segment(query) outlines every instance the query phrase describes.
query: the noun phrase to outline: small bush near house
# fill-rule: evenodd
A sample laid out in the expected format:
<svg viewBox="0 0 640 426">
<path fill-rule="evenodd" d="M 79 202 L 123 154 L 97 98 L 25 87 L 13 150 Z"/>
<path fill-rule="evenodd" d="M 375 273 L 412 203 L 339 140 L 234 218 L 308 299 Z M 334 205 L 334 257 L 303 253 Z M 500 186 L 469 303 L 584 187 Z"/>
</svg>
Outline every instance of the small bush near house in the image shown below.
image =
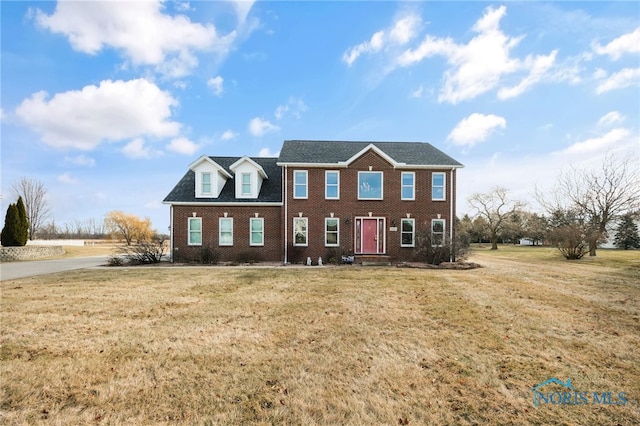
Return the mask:
<svg viewBox="0 0 640 426">
<path fill-rule="evenodd" d="M 234 260 L 239 263 L 247 263 L 251 264 L 262 261 L 262 257 L 259 252 L 255 251 L 244 251 L 242 252 L 241 252 L 236 255 Z"/>
<path fill-rule="evenodd" d="M 453 254 L 454 260 L 459 261 L 465 259 L 469 251 L 469 239 L 467 234 L 463 233 L 459 233 L 456 237 L 453 245 L 448 236 L 440 237 L 436 242 L 430 231 L 417 231 L 415 238 L 415 243 L 414 256 L 417 261 L 422 261 L 429 264 L 438 265 L 443 262 L 448 262 Z"/>
<path fill-rule="evenodd" d="M 219 263 L 221 258 L 221 253 L 216 250 L 209 245 L 200 249 L 199 254 L 199 259 L 196 260 L 202 264 L 213 264 L 215 265 Z"/>
<path fill-rule="evenodd" d="M 342 263 L 342 255 L 350 255 L 351 253 L 345 249 L 341 247 L 331 247 L 333 248 L 328 248 L 325 254 L 325 263 L 338 265 Z"/>
<path fill-rule="evenodd" d="M 115 255 L 117 256 L 112 256 L 108 258 L 107 265 L 109 266 L 113 266 L 115 267 L 119 266 L 123 266 L 124 262 L 124 261 L 122 257 Z"/>
<path fill-rule="evenodd" d="M 157 235 L 148 240 L 140 241 L 133 245 L 123 247 L 121 251 L 128 264 L 136 265 L 143 264 L 151 264 L 160 262 L 165 253 L 166 240 L 166 236 Z"/>
</svg>

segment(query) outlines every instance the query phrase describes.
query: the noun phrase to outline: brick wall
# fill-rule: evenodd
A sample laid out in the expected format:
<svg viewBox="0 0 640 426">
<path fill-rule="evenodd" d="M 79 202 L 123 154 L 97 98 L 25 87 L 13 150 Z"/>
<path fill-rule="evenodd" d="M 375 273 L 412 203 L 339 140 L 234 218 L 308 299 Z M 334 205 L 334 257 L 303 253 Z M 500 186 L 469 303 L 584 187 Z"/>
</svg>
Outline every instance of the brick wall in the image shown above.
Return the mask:
<svg viewBox="0 0 640 426">
<path fill-rule="evenodd" d="M 331 213 L 340 220 L 340 246 L 349 251 L 354 251 L 354 240 L 355 220 L 357 216 L 368 217 L 370 211 L 372 217 L 384 217 L 386 225 L 386 254 L 397 260 L 410 260 L 413 255 L 413 249 L 401 247 L 401 219 L 406 218 L 408 214 L 415 219 L 416 231 L 431 229 L 431 220 L 439 217 L 446 220 L 446 234 L 448 235 L 451 222 L 450 212 L 451 184 L 455 184 L 455 170 L 452 179 L 450 170 L 408 170 L 396 169 L 376 153 L 371 150 L 346 168 L 338 169 L 340 173 L 340 200 L 325 200 L 325 169 L 317 168 L 288 168 L 286 177 L 287 185 L 289 242 L 293 236 L 292 226 L 293 218 L 301 215 L 309 218 L 308 247 L 301 249 L 305 258 L 309 256 L 315 259 L 326 254 L 327 248 L 324 243 L 324 218 L 330 217 Z M 383 200 L 358 200 L 358 171 L 369 171 L 370 167 L 372 171 L 383 171 Z M 308 170 L 308 199 L 293 199 L 293 174 L 294 170 Z M 415 171 L 415 201 L 401 201 L 401 175 L 402 171 Z M 446 201 L 432 201 L 432 172 L 446 172 Z"/>
<path fill-rule="evenodd" d="M 25 260 L 34 260 L 49 257 L 63 255 L 65 252 L 62 246 L 25 246 L 23 247 L 2 247 L 0 250 L 0 261 L 5 262 Z"/>
<path fill-rule="evenodd" d="M 247 253 L 262 260 L 279 261 L 284 260 L 281 226 L 281 206 L 198 206 L 174 206 L 173 228 L 174 260 L 187 260 L 195 258 L 203 247 L 210 247 L 220 253 L 222 261 L 234 261 L 240 254 Z M 202 218 L 202 246 L 188 246 L 188 218 L 192 217 L 195 211 L 197 217 Z M 233 218 L 233 246 L 220 246 L 218 241 L 219 237 L 219 218 L 224 216 L 225 211 L 228 218 Z M 257 212 L 259 217 L 264 219 L 264 246 L 250 246 L 250 218 L 254 217 Z"/>
</svg>

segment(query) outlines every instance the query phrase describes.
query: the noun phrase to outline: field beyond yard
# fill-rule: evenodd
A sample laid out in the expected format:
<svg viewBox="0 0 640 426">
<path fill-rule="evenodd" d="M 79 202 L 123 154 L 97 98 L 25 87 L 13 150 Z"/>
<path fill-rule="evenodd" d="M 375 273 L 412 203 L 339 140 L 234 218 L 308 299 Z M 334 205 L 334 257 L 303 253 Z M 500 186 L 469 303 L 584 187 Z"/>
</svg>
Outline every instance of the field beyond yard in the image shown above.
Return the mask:
<svg viewBox="0 0 640 426">
<path fill-rule="evenodd" d="M 470 258 L 485 267 L 466 271 L 353 266 L 244 268 L 217 267 L 117 268 L 78 271 L 2 282 L 0 346 L 0 424 L 110 424 L 444 424 L 640 424 L 640 252 L 599 251 L 597 257 L 565 262 L 554 249 L 505 247 L 495 252 L 479 249 Z M 571 382 L 572 390 L 553 383 L 542 388 L 552 401 L 534 406 L 532 387 L 552 378 Z"/>
</svg>

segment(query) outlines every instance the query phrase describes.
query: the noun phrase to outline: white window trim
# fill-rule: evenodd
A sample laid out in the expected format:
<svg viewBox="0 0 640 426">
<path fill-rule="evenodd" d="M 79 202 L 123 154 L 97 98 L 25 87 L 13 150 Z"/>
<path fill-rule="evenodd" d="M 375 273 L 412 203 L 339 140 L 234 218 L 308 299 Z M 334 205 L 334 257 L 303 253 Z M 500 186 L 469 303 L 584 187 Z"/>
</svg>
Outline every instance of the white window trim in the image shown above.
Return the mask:
<svg viewBox="0 0 640 426">
<path fill-rule="evenodd" d="M 219 218 L 219 222 L 218 231 L 219 229 L 218 240 L 219 246 L 233 246 L 234 233 L 233 230 L 233 218 L 229 217 L 221 217 Z M 222 238 L 222 222 L 227 220 L 231 222 L 231 242 L 229 243 L 223 243 L 221 242 Z"/>
<path fill-rule="evenodd" d="M 432 175 L 432 180 L 431 184 L 432 188 L 431 187 L 432 192 L 431 196 L 433 201 L 446 201 L 446 173 L 442 172 L 433 172 Z M 437 175 L 442 175 L 443 179 L 442 192 L 443 195 L 442 198 L 434 198 L 433 194 L 434 182 L 434 177 Z"/>
<path fill-rule="evenodd" d="M 202 222 L 202 218 L 200 217 L 189 217 L 188 219 L 187 242 L 188 246 L 202 246 L 203 234 Z M 191 241 L 191 224 L 194 220 L 199 222 L 200 224 L 200 241 L 199 243 L 195 243 Z"/>
<path fill-rule="evenodd" d="M 308 195 L 309 191 L 308 186 L 309 181 L 308 180 L 308 171 L 306 170 L 294 170 L 293 173 L 293 198 L 296 199 L 308 199 Z M 303 196 L 296 196 L 296 188 L 303 185 L 299 184 L 296 184 L 296 174 L 300 174 L 304 174 L 305 178 L 304 189 L 305 187 L 305 195 Z"/>
<path fill-rule="evenodd" d="M 443 229 L 442 232 L 442 241 L 444 242 L 446 234 L 446 220 L 444 219 L 432 219 L 430 233 L 431 231 L 432 243 L 433 241 L 433 237 L 434 233 L 433 228 L 434 223 L 438 222 L 442 222 Z M 432 247 L 441 247 L 444 245 L 442 244 L 432 244 Z"/>
<path fill-rule="evenodd" d="M 201 188 L 201 193 L 205 195 L 209 195 L 213 193 L 212 188 L 213 188 L 213 184 L 212 173 L 210 172 L 202 172 L 201 175 L 201 182 L 200 180 Z M 209 181 L 208 183 L 209 187 L 209 191 L 205 191 L 204 189 L 205 181 L 205 176 L 209 176 Z"/>
<path fill-rule="evenodd" d="M 308 246 L 309 238 L 308 234 L 309 232 L 309 222 L 307 217 L 294 217 L 293 220 L 292 226 L 293 234 L 292 239 L 293 237 L 293 245 L 295 246 L 306 247 Z M 306 223 L 304 236 L 305 234 L 305 243 L 297 243 L 296 240 L 296 222 L 302 222 Z"/>
<path fill-rule="evenodd" d="M 332 200 L 339 200 L 340 198 L 340 172 L 337 170 L 326 170 L 325 173 L 325 199 Z M 336 197 L 330 197 L 328 196 L 328 192 L 327 190 L 329 186 L 327 179 L 329 173 L 335 173 L 337 176 L 337 182 L 335 185 L 337 190 L 337 194 Z M 335 184 L 331 184 L 332 187 Z"/>
<path fill-rule="evenodd" d="M 325 218 L 325 226 L 324 224 L 325 235 L 324 237 L 325 247 L 339 247 L 340 245 L 340 222 L 339 218 L 338 218 L 332 217 L 334 218 Z M 335 220 L 337 224 L 337 231 L 336 229 L 337 237 L 337 243 L 333 244 L 331 244 L 327 243 L 327 235 L 329 234 L 327 230 L 327 225 L 329 220 Z"/>
<path fill-rule="evenodd" d="M 264 222 L 264 218 L 250 218 L 249 225 L 249 240 L 250 246 L 264 246 L 265 233 Z M 252 226 L 251 226 L 254 221 L 260 221 L 262 224 L 262 239 L 260 243 L 255 243 L 253 242 L 252 233 Z"/>
<path fill-rule="evenodd" d="M 415 193 L 416 179 L 415 172 L 402 172 L 401 175 L 401 200 L 415 200 Z M 411 175 L 412 177 L 412 183 L 411 188 L 412 192 L 411 197 L 407 198 L 403 197 L 403 192 L 404 188 L 409 187 L 408 185 L 404 185 L 403 180 L 404 175 Z"/>
<path fill-rule="evenodd" d="M 402 220 L 401 218 L 400 231 L 400 237 L 401 247 L 415 247 L 415 235 L 416 231 L 415 226 L 415 218 L 403 218 Z M 403 241 L 403 234 L 407 232 L 403 232 L 403 222 L 411 222 L 412 224 L 412 243 L 410 244 L 404 244 Z"/>
<path fill-rule="evenodd" d="M 358 184 L 357 190 L 358 200 L 374 201 L 379 200 L 384 200 L 384 173 L 381 171 L 358 171 L 358 177 L 357 186 Z M 372 173 L 380 174 L 380 198 L 361 198 L 360 193 L 360 176 L 363 174 L 374 174 Z"/>
</svg>

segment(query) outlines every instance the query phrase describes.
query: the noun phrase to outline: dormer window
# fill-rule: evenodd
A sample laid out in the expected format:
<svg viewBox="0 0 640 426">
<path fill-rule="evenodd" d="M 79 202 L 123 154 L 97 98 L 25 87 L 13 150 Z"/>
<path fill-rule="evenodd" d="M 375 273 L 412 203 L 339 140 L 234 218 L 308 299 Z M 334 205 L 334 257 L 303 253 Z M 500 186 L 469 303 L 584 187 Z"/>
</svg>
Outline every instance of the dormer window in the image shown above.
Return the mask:
<svg viewBox="0 0 640 426">
<path fill-rule="evenodd" d="M 249 173 L 242 173 L 241 176 L 241 195 L 244 196 L 251 196 L 252 192 L 251 183 L 251 174 Z"/>
<path fill-rule="evenodd" d="M 202 194 L 211 194 L 211 173 L 209 172 L 203 172 L 201 178 L 201 186 Z"/>
</svg>

